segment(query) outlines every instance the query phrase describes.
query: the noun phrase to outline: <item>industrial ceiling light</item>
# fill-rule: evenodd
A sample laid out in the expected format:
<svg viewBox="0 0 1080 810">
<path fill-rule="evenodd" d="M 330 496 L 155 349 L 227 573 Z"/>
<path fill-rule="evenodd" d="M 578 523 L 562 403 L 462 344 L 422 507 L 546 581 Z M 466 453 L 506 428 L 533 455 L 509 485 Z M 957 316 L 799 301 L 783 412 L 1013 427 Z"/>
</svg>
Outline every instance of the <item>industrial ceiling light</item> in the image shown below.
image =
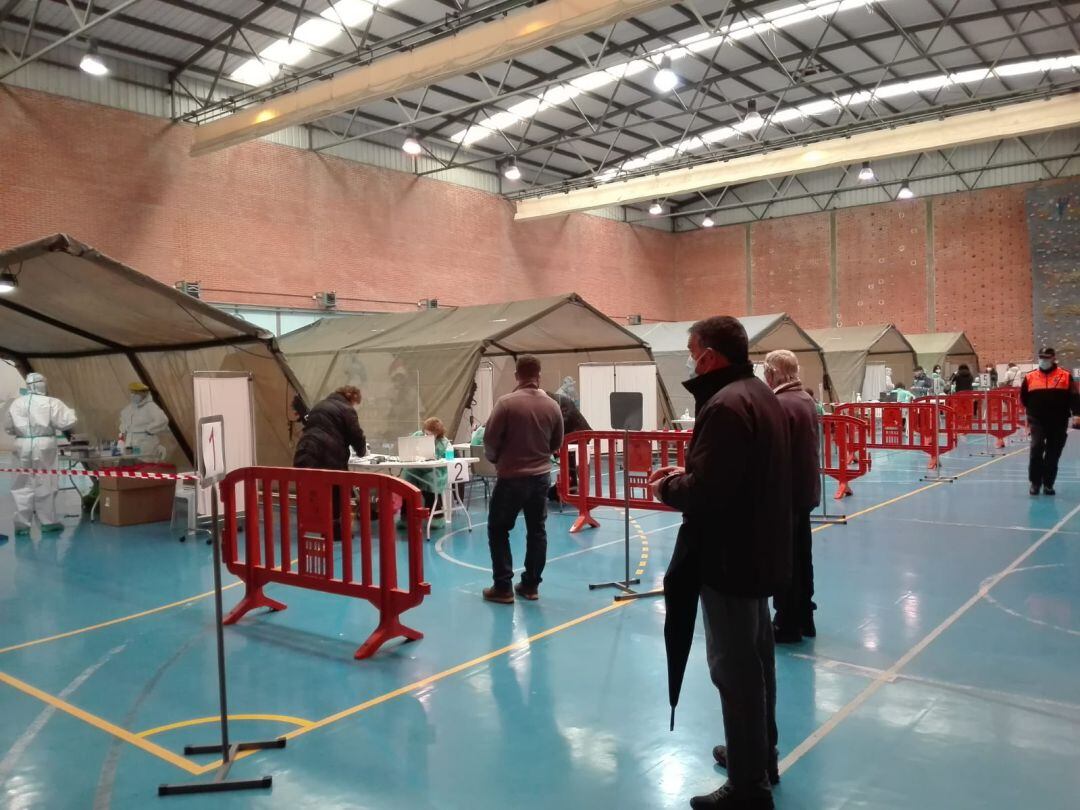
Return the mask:
<svg viewBox="0 0 1080 810">
<path fill-rule="evenodd" d="M 869 161 L 863 162 L 858 175 L 859 180 L 864 181 L 871 181 L 875 179 L 875 174 Z"/>
<path fill-rule="evenodd" d="M 6 268 L 0 272 L 0 294 L 9 294 L 15 291 L 18 285 L 16 275 Z"/>
<path fill-rule="evenodd" d="M 672 91 L 679 85 L 680 81 L 679 77 L 673 70 L 671 66 L 672 61 L 670 55 L 665 54 L 661 56 L 659 67 L 654 75 L 653 80 L 654 87 L 660 92 L 665 93 Z"/>
<path fill-rule="evenodd" d="M 765 123 L 757 110 L 756 99 L 752 99 L 747 102 L 747 114 L 743 122 L 744 126 L 761 126 Z"/>
<path fill-rule="evenodd" d="M 517 181 L 521 179 L 522 174 L 516 162 L 516 158 L 512 157 L 505 162 L 503 172 L 503 176 L 510 181 Z"/>
<path fill-rule="evenodd" d="M 714 220 L 710 216 L 706 215 L 702 222 L 702 227 L 706 228 L 710 228 L 714 226 Z"/>
<path fill-rule="evenodd" d="M 422 153 L 423 149 L 415 134 L 415 132 L 410 130 L 408 135 L 402 144 L 402 148 L 405 153 L 413 157 L 417 157 Z"/>
<path fill-rule="evenodd" d="M 914 192 L 910 188 L 907 182 L 903 182 L 897 195 L 897 199 L 910 199 L 915 197 Z"/>
<path fill-rule="evenodd" d="M 654 216 L 657 216 L 663 213 L 663 208 L 659 201 L 655 201 L 649 208 L 649 213 Z"/>
<path fill-rule="evenodd" d="M 80 69 L 93 76 L 103 76 L 108 74 L 109 70 L 97 52 L 97 45 L 92 40 L 88 46 L 87 51 L 83 56 L 80 62 Z"/>
</svg>

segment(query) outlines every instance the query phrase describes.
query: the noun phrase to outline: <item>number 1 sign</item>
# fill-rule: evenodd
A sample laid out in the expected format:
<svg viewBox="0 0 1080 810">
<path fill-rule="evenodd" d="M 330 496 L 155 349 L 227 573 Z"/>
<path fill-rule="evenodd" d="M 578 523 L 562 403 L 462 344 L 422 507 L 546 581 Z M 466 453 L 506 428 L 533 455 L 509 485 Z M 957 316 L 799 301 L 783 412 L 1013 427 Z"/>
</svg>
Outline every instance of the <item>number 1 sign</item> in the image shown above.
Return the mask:
<svg viewBox="0 0 1080 810">
<path fill-rule="evenodd" d="M 226 475 L 226 469 L 224 451 L 224 421 L 222 416 L 212 416 L 200 419 L 198 423 L 199 436 L 198 447 L 198 468 L 201 486 L 206 487 L 219 481 Z"/>
</svg>

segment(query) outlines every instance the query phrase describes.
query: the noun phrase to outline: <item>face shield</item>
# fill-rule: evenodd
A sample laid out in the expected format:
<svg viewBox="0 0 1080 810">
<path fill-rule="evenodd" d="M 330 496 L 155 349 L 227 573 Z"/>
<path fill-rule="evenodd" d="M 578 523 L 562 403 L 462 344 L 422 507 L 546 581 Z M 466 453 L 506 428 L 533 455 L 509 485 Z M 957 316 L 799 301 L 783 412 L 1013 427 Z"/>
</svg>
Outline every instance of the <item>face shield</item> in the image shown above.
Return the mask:
<svg viewBox="0 0 1080 810">
<path fill-rule="evenodd" d="M 46 379 L 41 373 L 31 373 L 26 378 L 26 386 L 29 392 L 34 394 L 45 395 L 47 391 Z"/>
</svg>

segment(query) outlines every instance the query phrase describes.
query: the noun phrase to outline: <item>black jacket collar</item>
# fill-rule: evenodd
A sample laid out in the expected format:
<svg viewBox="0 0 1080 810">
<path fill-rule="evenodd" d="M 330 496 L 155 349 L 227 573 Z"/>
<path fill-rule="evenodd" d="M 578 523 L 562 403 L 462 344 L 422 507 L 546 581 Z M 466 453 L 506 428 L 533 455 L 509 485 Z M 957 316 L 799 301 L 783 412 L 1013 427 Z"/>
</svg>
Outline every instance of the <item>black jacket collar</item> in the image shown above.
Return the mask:
<svg viewBox="0 0 1080 810">
<path fill-rule="evenodd" d="M 753 366 L 749 363 L 743 364 L 734 364 L 699 376 L 684 382 L 684 386 L 695 398 L 697 412 L 717 393 L 732 382 L 753 376 Z"/>
</svg>

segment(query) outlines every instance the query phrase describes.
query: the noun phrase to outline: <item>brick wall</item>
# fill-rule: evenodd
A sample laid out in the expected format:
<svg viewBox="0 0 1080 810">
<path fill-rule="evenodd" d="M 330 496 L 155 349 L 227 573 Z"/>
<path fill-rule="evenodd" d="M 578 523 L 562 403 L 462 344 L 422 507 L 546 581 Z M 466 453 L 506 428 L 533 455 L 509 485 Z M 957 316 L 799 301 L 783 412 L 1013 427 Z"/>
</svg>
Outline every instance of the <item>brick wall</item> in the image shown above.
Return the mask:
<svg viewBox="0 0 1080 810">
<path fill-rule="evenodd" d="M 674 319 L 676 290 L 671 278 L 673 234 L 586 215 L 520 224 L 513 222 L 511 204 L 497 195 L 263 142 L 250 143 L 197 159 L 187 157 L 192 130 L 159 119 L 20 89 L 0 86 L 0 246 L 8 247 L 60 230 L 161 281 L 200 280 L 210 301 L 308 307 L 316 290 L 336 290 L 342 309 L 389 309 L 432 296 L 447 304 L 472 304 L 575 292 L 614 317 L 638 312 L 651 319 Z"/>
<path fill-rule="evenodd" d="M 1024 209 L 1025 185 L 859 207 L 731 226 L 679 236 L 676 245 L 676 273 L 686 286 L 680 291 L 679 319 L 689 319 L 723 311 L 738 315 L 786 311 L 806 328 L 891 322 L 904 331 L 965 331 L 982 358 L 998 363 L 1032 356 L 1032 274 L 1028 229 Z M 750 228 L 750 265 L 738 278 L 746 227 Z M 741 296 L 749 277 L 753 291 L 750 307 Z M 734 254 L 721 271 L 719 255 Z"/>
<path fill-rule="evenodd" d="M 191 130 L 156 119 L 30 91 L 0 86 L 0 245 L 9 246 L 61 230 L 162 281 L 201 280 L 211 301 L 308 307 L 316 290 L 336 289 L 343 309 L 399 309 L 428 296 L 449 304 L 482 303 L 575 291 L 615 318 L 639 312 L 647 319 L 691 319 L 721 312 L 739 314 L 787 311 L 806 328 L 889 321 L 908 331 L 966 331 L 982 356 L 998 362 L 1032 355 L 1031 260 L 1022 186 L 841 210 L 674 235 L 584 215 L 515 224 L 510 204 L 496 195 L 266 143 L 250 143 L 199 159 L 187 157 Z"/>
</svg>

